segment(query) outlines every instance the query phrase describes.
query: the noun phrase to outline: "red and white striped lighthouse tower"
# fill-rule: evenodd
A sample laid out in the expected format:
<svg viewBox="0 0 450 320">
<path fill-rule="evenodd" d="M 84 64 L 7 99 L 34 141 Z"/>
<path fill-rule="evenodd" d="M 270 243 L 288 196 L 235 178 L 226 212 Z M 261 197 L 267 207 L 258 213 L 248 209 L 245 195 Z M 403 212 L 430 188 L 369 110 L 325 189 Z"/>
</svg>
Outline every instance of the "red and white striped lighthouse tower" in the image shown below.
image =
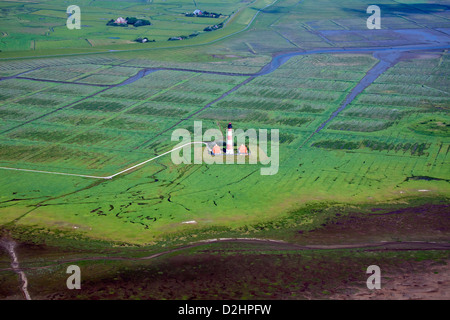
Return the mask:
<svg viewBox="0 0 450 320">
<path fill-rule="evenodd" d="M 234 150 L 233 137 L 232 126 L 231 121 L 228 125 L 227 137 L 226 150 L 226 154 L 228 155 L 232 155 L 234 154 Z"/>
</svg>

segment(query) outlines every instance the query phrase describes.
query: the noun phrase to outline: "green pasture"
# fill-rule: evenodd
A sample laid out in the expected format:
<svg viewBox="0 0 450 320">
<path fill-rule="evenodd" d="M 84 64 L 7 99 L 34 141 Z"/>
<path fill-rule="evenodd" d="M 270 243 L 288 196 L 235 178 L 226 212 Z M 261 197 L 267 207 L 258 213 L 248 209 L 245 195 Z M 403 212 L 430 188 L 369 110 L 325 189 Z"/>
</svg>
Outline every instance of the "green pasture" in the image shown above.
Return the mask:
<svg viewBox="0 0 450 320">
<path fill-rule="evenodd" d="M 370 45 L 372 40 L 359 33 L 334 34 L 325 31 L 361 31 L 365 25 L 367 1 L 277 1 L 256 16 L 258 10 L 273 2 L 267 0 L 247 1 L 196 1 L 198 7 L 227 15 L 220 22 L 230 17 L 224 28 L 188 40 L 168 42 L 167 37 L 188 34 L 211 24 L 211 19 L 185 17 L 182 13 L 196 9 L 192 1 L 80 1 L 83 28 L 79 31 L 65 29 L 65 4 L 51 0 L 35 2 L 0 1 L 2 21 L 0 44 L 0 76 L 13 78 L 0 80 L 0 166 L 62 173 L 107 176 L 168 151 L 181 141 L 172 139 L 173 129 L 193 129 L 194 121 L 203 121 L 203 129 L 219 129 L 222 133 L 230 120 L 235 129 L 278 129 L 280 134 L 279 166 L 277 174 L 265 177 L 260 170 L 271 164 L 174 164 L 169 154 L 110 180 L 98 180 L 79 177 L 0 169 L 0 225 L 6 229 L 25 228 L 39 233 L 66 232 L 70 236 L 138 244 L 150 244 L 166 239 L 208 238 L 220 230 L 239 230 L 239 235 L 245 235 L 262 223 L 270 223 L 308 206 L 351 206 L 405 203 L 407 199 L 448 197 L 450 175 L 448 153 L 450 149 L 449 124 L 449 56 L 446 51 L 422 52 L 420 57 L 406 58 L 384 73 L 320 131 L 315 132 L 339 107 L 354 87 L 378 61 L 370 54 L 314 54 L 294 57 L 274 72 L 253 78 L 246 74 L 256 73 L 278 52 L 330 47 Z M 404 1 L 382 0 L 379 4 L 394 7 L 384 28 L 418 28 L 416 21 L 432 24 Z M 105 22 L 119 16 L 136 16 L 150 19 L 153 25 L 144 27 L 108 27 Z M 145 68 L 177 68 L 186 70 L 158 70 L 130 84 L 118 85 Z M 314 226 L 324 219 L 313 212 L 293 225 Z M 128 43 L 139 35 L 154 38 L 157 42 L 145 44 Z M 435 3 L 430 9 L 440 22 L 441 7 Z M 203 108 L 234 88 L 231 93 L 208 108 Z M 222 72 L 227 74 L 204 73 L 200 71 Z"/>
<path fill-rule="evenodd" d="M 6 224 L 17 218 L 19 225 L 63 230 L 99 239 L 118 240 L 144 244 L 153 242 L 178 232 L 196 232 L 213 227 L 238 228 L 272 220 L 308 203 L 341 203 L 354 204 L 382 202 L 407 196 L 448 195 L 448 135 L 426 131 L 448 123 L 448 115 L 426 107 L 419 113 L 413 112 L 413 105 L 403 106 L 392 101 L 390 106 L 379 104 L 366 105 L 357 100 L 322 131 L 311 137 L 315 129 L 328 118 L 354 86 L 376 62 L 370 55 L 323 55 L 295 57 L 275 72 L 254 79 L 208 109 L 176 126 L 192 130 L 194 120 L 202 120 L 204 128 L 217 128 L 223 131 L 228 121 L 232 121 L 235 128 L 280 129 L 280 165 L 278 173 L 272 176 L 260 176 L 261 164 L 225 165 L 190 164 L 174 165 L 168 155 L 111 181 L 98 181 L 81 178 L 2 170 L 2 223 Z M 102 175 L 111 174 L 171 149 L 178 141 L 171 141 L 171 131 L 164 131 L 243 81 L 246 77 L 206 74 L 168 70 L 155 72 L 129 85 L 114 87 L 86 100 L 1 135 L 1 165 L 49 171 Z M 56 106 L 65 103 L 59 98 L 79 99 L 97 91 L 82 86 L 82 91 L 76 91 L 79 85 L 57 84 L 54 90 L 46 89 L 30 96 L 29 110 L 36 114 L 44 108 L 35 101 L 49 101 Z M 119 74 L 133 75 L 136 70 L 131 67 L 88 67 L 75 66 L 51 68 L 54 73 L 71 71 L 108 76 Z M 27 98 L 2 108 L 4 116 L 19 120 L 27 105 Z M 40 90 L 35 81 L 12 79 L 0 83 L 11 90 L 20 82 L 30 90 Z M 393 67 L 389 73 L 406 72 L 408 63 L 421 64 L 414 60 Z M 362 95 L 381 86 L 390 87 L 389 79 L 380 78 L 374 89 L 369 87 Z M 439 91 L 432 91 L 427 98 L 435 96 L 445 98 Z M 433 118 L 439 119 L 427 126 L 422 121 Z M 437 72 L 449 58 L 445 56 L 442 64 L 435 66 Z M 392 87 L 403 91 L 403 86 L 394 83 Z M 313 216 L 303 223 L 315 223 Z M 412 177 L 432 177 L 417 180 Z M 182 223 L 195 220 L 193 225 Z"/>
<path fill-rule="evenodd" d="M 437 1 L 427 2 L 428 16 L 421 7 L 425 2 L 419 0 L 415 6 L 408 2 L 385 0 L 376 3 L 383 9 L 383 33 L 367 32 L 366 23 L 368 2 L 351 0 L 337 2 L 332 0 L 316 1 L 279 0 L 275 1 L 265 0 L 243 1 L 234 0 L 222 1 L 206 1 L 196 2 L 198 9 L 223 13 L 225 15 L 217 19 L 185 17 L 183 13 L 195 10 L 194 2 L 189 0 L 168 1 L 78 1 L 82 13 L 82 29 L 69 31 L 66 27 L 66 5 L 56 0 L 36 2 L 4 1 L 0 3 L 2 22 L 0 41 L 0 58 L 25 57 L 107 52 L 111 50 L 147 52 L 164 48 L 174 48 L 209 45 L 213 44 L 217 47 L 256 54 L 286 50 L 340 47 L 376 46 L 378 41 L 388 41 L 382 45 L 405 43 L 399 35 L 388 31 L 398 29 L 437 28 L 448 28 L 450 23 L 445 16 L 445 6 Z M 106 26 L 107 21 L 120 16 L 135 16 L 153 21 L 151 26 L 135 27 L 118 27 Z M 168 37 L 189 35 L 195 32 L 201 32 L 197 37 L 181 41 L 167 41 Z M 203 32 L 204 27 L 225 21 L 225 28 L 210 32 Z M 138 37 L 146 37 L 157 41 L 144 44 L 132 42 Z M 270 5 L 257 15 L 258 10 Z M 340 34 L 334 31 L 347 31 Z M 244 31 L 251 27 L 251 32 Z"/>
<path fill-rule="evenodd" d="M 44 55 L 50 52 L 79 51 L 88 52 L 95 48 L 100 48 L 104 51 L 111 49 L 138 49 L 179 45 L 166 41 L 171 37 L 191 34 L 197 32 L 202 33 L 195 39 L 191 39 L 189 44 L 207 42 L 242 29 L 255 14 L 257 9 L 269 4 L 268 0 L 245 2 L 235 0 L 227 1 L 204 1 L 196 3 L 201 10 L 222 13 L 222 17 L 216 19 L 208 18 L 185 17 L 183 13 L 195 11 L 194 1 L 182 0 L 170 3 L 163 1 L 154 1 L 145 4 L 141 1 L 80 1 L 76 4 L 81 8 L 81 29 L 69 30 L 66 26 L 67 15 L 66 13 L 67 5 L 57 1 L 46 1 L 25 3 L 10 1 L 1 3 L 2 25 L 2 36 L 0 40 L 0 51 L 33 51 L 39 55 Z M 121 27 L 107 26 L 106 22 L 120 16 L 141 18 L 150 20 L 153 25 L 140 27 Z M 202 32 L 205 27 L 223 22 L 230 18 L 235 12 L 232 21 L 226 29 L 208 33 Z M 137 44 L 133 42 L 136 38 L 145 36 L 158 43 Z"/>
</svg>

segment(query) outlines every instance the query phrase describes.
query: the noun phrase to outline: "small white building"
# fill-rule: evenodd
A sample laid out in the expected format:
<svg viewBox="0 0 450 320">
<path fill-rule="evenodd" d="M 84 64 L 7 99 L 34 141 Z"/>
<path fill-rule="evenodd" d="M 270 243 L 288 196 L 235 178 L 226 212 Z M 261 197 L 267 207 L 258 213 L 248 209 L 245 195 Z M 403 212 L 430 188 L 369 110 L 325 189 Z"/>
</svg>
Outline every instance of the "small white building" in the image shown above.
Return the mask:
<svg viewBox="0 0 450 320">
<path fill-rule="evenodd" d="M 124 17 L 120 17 L 114 21 L 116 22 L 114 23 L 119 24 L 126 24 L 127 22 L 128 21 L 123 18 Z"/>
<path fill-rule="evenodd" d="M 201 15 L 202 13 L 202 11 L 198 9 L 197 9 L 192 13 L 195 15 Z"/>
</svg>

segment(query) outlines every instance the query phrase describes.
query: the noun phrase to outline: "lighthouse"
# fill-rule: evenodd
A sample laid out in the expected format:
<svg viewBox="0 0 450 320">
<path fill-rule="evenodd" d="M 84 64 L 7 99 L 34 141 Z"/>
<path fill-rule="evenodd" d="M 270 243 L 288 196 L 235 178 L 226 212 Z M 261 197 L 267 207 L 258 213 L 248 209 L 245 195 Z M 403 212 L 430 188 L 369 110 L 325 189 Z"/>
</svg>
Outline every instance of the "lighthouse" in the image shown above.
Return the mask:
<svg viewBox="0 0 450 320">
<path fill-rule="evenodd" d="M 228 125 L 227 137 L 226 150 L 226 154 L 228 155 L 232 155 L 234 154 L 234 150 L 233 137 L 232 126 L 231 121 Z"/>
</svg>

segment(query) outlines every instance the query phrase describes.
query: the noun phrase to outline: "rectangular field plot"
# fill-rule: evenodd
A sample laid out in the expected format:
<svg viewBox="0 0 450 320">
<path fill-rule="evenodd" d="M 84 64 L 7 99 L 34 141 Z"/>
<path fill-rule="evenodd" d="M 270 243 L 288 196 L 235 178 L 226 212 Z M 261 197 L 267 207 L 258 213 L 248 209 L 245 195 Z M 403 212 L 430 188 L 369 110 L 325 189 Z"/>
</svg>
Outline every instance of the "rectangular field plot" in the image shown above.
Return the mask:
<svg viewBox="0 0 450 320">
<path fill-rule="evenodd" d="M 392 121 L 401 119 L 405 115 L 411 112 L 416 111 L 411 108 L 400 108 L 384 107 L 373 105 L 361 105 L 353 104 L 347 108 L 338 116 L 353 117 L 357 118 L 378 119 L 390 120 Z"/>
<path fill-rule="evenodd" d="M 5 141 L 1 140 L 0 143 L 0 161 L 3 162 L 5 161 L 18 162 L 27 157 L 31 156 L 40 150 L 39 145 L 25 142 L 23 143 L 16 141 L 13 144 L 9 141 Z"/>
<path fill-rule="evenodd" d="M 0 77 L 9 77 L 13 76 L 29 71 L 29 69 L 28 68 L 24 69 L 4 69 L 4 70 L 0 68 Z"/>
<path fill-rule="evenodd" d="M 63 141 L 68 138 L 74 133 L 69 130 L 66 130 L 61 128 L 44 126 L 38 126 L 28 125 L 28 126 L 17 129 L 10 133 L 6 135 L 8 138 L 16 140 L 38 141 L 49 142 L 59 142 Z"/>
<path fill-rule="evenodd" d="M 96 63 L 89 62 L 81 64 L 74 63 L 66 64 L 61 64 L 61 62 L 55 62 L 56 66 L 48 67 L 46 67 L 52 70 L 61 72 L 65 72 L 83 74 L 96 72 L 100 72 L 103 69 L 112 67 L 110 65 L 94 64 Z"/>
<path fill-rule="evenodd" d="M 99 126 L 71 126 L 58 125 L 54 122 L 32 124 L 16 129 L 4 136 L 7 140 L 3 140 L 0 155 L 0 161 L 18 161 L 24 165 L 28 163 L 56 164 L 66 167 L 72 166 L 89 169 L 89 168 L 102 169 L 102 163 L 107 162 L 111 165 L 110 169 L 117 170 L 121 168 L 114 166 L 114 152 L 128 152 L 136 147 L 150 140 L 160 132 L 175 124 L 176 120 L 167 119 L 163 120 L 158 120 L 152 117 L 143 117 L 135 118 L 126 116 L 109 121 L 105 121 Z M 136 150 L 129 158 L 134 159 L 146 157 Z M 102 157 L 103 153 L 111 154 L 108 158 Z M 96 157 L 95 166 L 93 164 Z"/>
<path fill-rule="evenodd" d="M 298 88 L 297 89 L 277 88 L 265 87 L 257 86 L 250 84 L 239 89 L 234 96 L 240 96 L 244 98 L 247 97 L 251 99 L 254 98 L 260 98 L 277 99 L 284 100 L 282 99 L 297 100 L 307 100 L 328 102 L 332 102 L 341 101 L 345 96 L 342 92 Z"/>
<path fill-rule="evenodd" d="M 257 77 L 208 109 L 198 114 L 195 118 L 228 121 L 237 121 L 236 125 L 240 127 L 253 127 L 270 126 L 280 128 L 280 134 L 284 134 L 287 128 L 298 128 L 297 135 L 283 137 L 290 143 L 295 140 L 299 143 L 326 121 L 333 111 L 339 108 L 346 96 L 355 85 L 376 62 L 370 55 L 358 55 L 349 56 L 337 55 L 322 55 L 293 57 L 279 69 L 266 75 Z M 377 118 L 372 120 L 347 119 L 332 129 L 339 130 L 355 130 L 351 132 L 368 132 L 379 131 L 391 126 L 392 122 Z M 366 110 L 366 114 L 371 112 L 375 110 Z M 389 114 L 388 119 L 395 116 Z"/>
<path fill-rule="evenodd" d="M 304 90 L 300 89 L 293 91 L 284 91 L 289 93 L 284 95 L 279 92 L 274 93 L 275 97 L 253 95 L 250 87 L 248 89 L 252 95 L 241 94 L 240 89 L 216 104 L 219 108 L 236 108 L 271 111 L 269 110 L 292 111 L 303 113 L 321 113 L 326 109 L 338 105 L 341 100 L 345 97 L 345 94 L 337 92 L 336 93 L 323 91 Z"/>
<path fill-rule="evenodd" d="M 48 90 L 45 92 L 40 92 L 15 100 L 15 104 L 25 106 L 30 106 L 34 107 L 54 109 L 68 104 L 73 102 L 79 100 L 79 97 L 75 96 L 68 96 L 61 94 L 53 93 L 52 90 Z"/>
<path fill-rule="evenodd" d="M 130 67 L 116 66 L 109 66 L 106 68 L 102 68 L 101 70 L 97 70 L 94 74 L 110 75 L 115 76 L 128 77 L 132 76 L 138 73 L 141 69 L 141 68 Z"/>
<path fill-rule="evenodd" d="M 323 48 L 330 45 L 326 42 L 325 42 L 323 38 L 318 35 L 311 32 L 302 28 L 289 28 L 283 26 L 275 29 L 287 39 L 292 42 L 296 44 L 297 46 L 302 47 L 308 46 L 308 44 L 314 43 L 314 44 L 318 43 L 323 42 Z"/>
<path fill-rule="evenodd" d="M 129 107 L 135 103 L 135 101 L 122 99 L 120 101 L 112 99 L 96 98 L 92 98 L 76 104 L 70 108 L 72 109 L 79 110 L 91 111 L 112 112 L 116 112 L 120 111 Z"/>
<path fill-rule="evenodd" d="M 372 85 L 367 88 L 357 97 L 353 103 L 368 105 L 386 106 L 391 108 L 404 109 L 416 108 L 420 111 L 438 112 L 447 109 L 450 104 L 450 94 L 448 90 L 450 85 L 448 65 L 449 59 L 448 55 L 441 55 L 434 53 L 422 53 L 415 57 L 420 59 L 401 61 L 378 78 Z"/>
<path fill-rule="evenodd" d="M 123 131 L 137 132 L 135 131 L 145 132 L 144 136 L 147 134 L 154 135 L 161 131 L 165 129 L 167 124 L 172 123 L 177 118 L 173 119 L 171 118 L 167 123 L 163 120 L 156 118 L 153 114 L 149 116 L 143 114 L 139 114 L 139 116 L 124 115 L 102 123 L 100 127 L 120 130 Z M 142 133 L 139 133 L 138 136 L 142 136 Z M 145 137 L 148 138 L 148 136 Z"/>
<path fill-rule="evenodd" d="M 420 69 L 414 73 L 410 72 L 413 70 L 406 70 L 403 67 L 402 70 L 389 70 L 378 78 L 375 83 L 392 83 L 396 84 L 401 83 L 417 84 L 419 85 L 426 84 L 431 86 L 435 85 L 439 85 L 443 81 L 445 81 L 449 74 L 428 75 L 426 71 L 420 72 Z M 414 68 L 413 64 L 411 67 Z"/>
<path fill-rule="evenodd" d="M 118 84 L 126 80 L 127 80 L 128 77 L 124 76 L 107 74 L 100 73 L 94 74 L 93 74 L 76 80 L 79 82 L 91 84 L 104 84 L 109 85 Z"/>
<path fill-rule="evenodd" d="M 246 108 L 257 108 L 262 109 L 275 108 L 266 104 L 272 100 L 271 106 L 277 103 L 288 105 L 287 109 L 295 109 L 298 102 L 285 103 L 290 100 L 311 101 L 313 110 L 315 104 L 326 103 L 340 103 L 352 86 L 364 76 L 366 71 L 377 62 L 368 55 L 352 55 L 348 56 L 336 55 L 317 55 L 315 56 L 300 56 L 291 58 L 285 65 L 270 74 L 259 77 L 247 84 L 219 103 L 223 105 L 230 101 L 230 105 L 237 104 L 237 100 L 242 100 L 239 107 Z M 265 101 L 251 101 L 257 98 Z M 282 109 L 287 107 L 279 107 Z"/>
<path fill-rule="evenodd" d="M 241 123 L 268 124 L 280 126 L 285 126 L 302 127 L 306 124 L 310 123 L 314 118 L 306 116 L 302 117 L 295 113 L 258 111 L 254 111 L 241 109 L 225 109 L 218 107 L 212 107 L 214 108 L 209 108 L 198 115 L 197 118 L 202 119 L 229 121 L 237 121 Z"/>
<path fill-rule="evenodd" d="M 79 77 L 83 75 L 83 73 L 64 70 L 60 70 L 49 67 L 48 68 L 44 68 L 34 71 L 27 73 L 22 77 L 25 77 L 35 79 L 49 80 L 60 81 L 67 81 L 71 79 Z"/>
<path fill-rule="evenodd" d="M 392 135 L 382 135 L 376 136 L 322 131 L 320 135 L 316 135 L 309 143 L 309 147 L 331 151 L 337 154 L 361 154 L 361 157 L 374 155 L 379 157 L 378 167 L 385 167 L 387 163 L 393 164 L 399 170 L 404 174 L 411 177 L 411 173 L 407 171 L 403 172 L 404 166 L 408 164 L 413 165 L 416 173 L 413 175 L 427 175 L 433 172 L 440 177 L 446 170 L 442 170 L 445 160 L 445 155 L 448 150 L 448 143 L 439 142 L 438 139 L 431 140 L 425 136 L 415 135 L 411 135 L 399 137 Z"/>
<path fill-rule="evenodd" d="M 202 106 L 215 99 L 213 95 L 212 95 L 185 92 L 181 92 L 177 90 L 173 90 L 160 94 L 150 100 L 157 102 L 169 103 L 179 105 L 184 105 L 191 106 L 189 105 L 198 106 Z"/>
<path fill-rule="evenodd" d="M 241 74 L 256 73 L 265 65 L 270 62 L 271 58 L 267 56 L 256 56 L 250 53 L 232 54 L 225 54 L 214 52 L 209 59 L 215 59 L 209 63 L 194 62 L 190 60 L 184 61 L 185 56 L 192 53 L 194 49 L 192 48 L 174 48 L 170 50 L 170 54 L 178 58 L 173 61 L 134 59 L 124 63 L 123 66 L 155 67 L 177 68 L 202 71 L 218 71 L 228 73 Z"/>
<path fill-rule="evenodd" d="M 251 110 L 278 110 L 293 111 L 301 108 L 301 103 L 297 101 L 293 101 L 286 99 L 281 101 L 276 98 L 256 98 L 258 97 L 251 98 L 235 94 L 229 96 L 216 104 L 218 108 L 239 108 Z M 315 100 L 319 103 L 323 103 L 325 101 Z"/>
<path fill-rule="evenodd" d="M 131 90 L 138 88 L 152 90 L 157 90 L 156 92 L 161 90 L 165 90 L 181 83 L 196 75 L 195 73 L 191 72 L 176 71 L 164 70 L 159 70 L 146 75 L 140 79 L 125 86 Z"/>
<path fill-rule="evenodd" d="M 354 131 L 359 132 L 369 132 L 380 131 L 388 128 L 392 126 L 393 122 L 388 121 L 376 120 L 357 119 L 347 120 L 338 120 L 336 119 L 330 123 L 327 127 L 327 129 L 332 130 Z"/>
<path fill-rule="evenodd" d="M 111 129 L 105 128 L 103 129 L 96 129 L 84 130 L 71 136 L 71 137 L 64 142 L 70 144 L 75 144 L 84 148 L 95 147 L 107 148 L 109 150 L 129 150 L 150 138 L 153 134 L 149 131 L 145 132 L 134 132 L 116 129 Z"/>
<path fill-rule="evenodd" d="M 18 90 L 25 91 L 27 95 L 28 94 L 40 90 L 42 90 L 48 87 L 52 87 L 48 83 L 44 83 L 36 81 L 27 80 L 21 79 L 10 79 L 8 80 L 0 81 L 0 87 L 1 93 L 2 95 L 14 97 L 13 93 L 12 95 L 8 94 L 8 90 Z"/>
<path fill-rule="evenodd" d="M 16 105 L 9 104 L 8 106 L 4 106 L 0 107 L 0 119 L 6 121 L 10 120 L 23 121 L 33 118 L 42 113 L 42 110 L 28 107 L 29 108 L 26 108 Z"/>
<path fill-rule="evenodd" d="M 377 63 L 376 59 L 372 58 L 370 54 L 351 54 L 347 55 L 331 54 L 324 54 L 322 55 L 299 56 L 291 58 L 288 62 L 268 76 L 272 75 L 278 78 L 323 79 L 323 80 L 340 81 L 359 81 L 371 67 Z"/>
<path fill-rule="evenodd" d="M 190 112 L 194 108 L 199 109 L 219 96 L 232 88 L 245 78 L 243 77 L 236 77 L 196 73 L 191 72 L 157 71 L 133 83 L 123 87 L 114 88 L 102 94 L 101 96 L 112 97 L 120 95 L 124 93 L 126 97 L 133 99 L 148 100 L 148 102 L 130 111 L 130 113 L 137 114 L 140 110 L 145 114 L 153 114 L 163 116 L 179 116 L 172 111 L 175 109 L 186 109 Z M 166 87 L 162 88 L 165 83 Z"/>
<path fill-rule="evenodd" d="M 332 20 L 331 19 L 329 20 L 314 20 L 310 21 L 306 20 L 305 23 L 307 25 L 311 28 L 315 30 L 344 30 L 346 29 L 342 26 L 336 23 Z"/>
<path fill-rule="evenodd" d="M 145 140 L 163 130 L 177 121 L 178 117 L 161 119 L 151 115 L 118 115 L 108 116 L 104 112 L 98 111 L 75 110 L 71 109 L 61 111 L 8 133 L 8 138 L 21 140 L 38 141 L 84 145 L 87 147 L 93 145 L 104 145 L 113 141 L 117 142 L 114 146 L 126 145 L 130 145 L 141 140 Z M 1 109 L 4 118 L 13 118 L 19 120 L 19 118 L 29 114 L 16 109 L 8 109 Z M 99 128 L 105 128 L 102 130 L 96 130 Z M 135 135 L 138 130 L 141 133 Z M 178 116 L 181 113 L 177 111 Z M 118 143 L 120 141 L 124 143 Z"/>
<path fill-rule="evenodd" d="M 387 95 L 373 94 L 363 93 L 355 99 L 355 103 L 362 104 L 390 106 L 406 107 L 427 108 L 431 109 L 436 108 L 447 108 L 450 104 L 450 97 L 437 97 L 429 96 L 425 97 L 421 96 L 401 95 Z"/>
<path fill-rule="evenodd" d="M 129 114 L 137 116 L 167 117 L 172 117 L 177 119 L 182 118 L 186 116 L 190 113 L 197 110 L 199 108 L 182 106 L 175 104 L 166 102 L 159 102 L 151 101 L 138 106 L 127 112 Z"/>
<path fill-rule="evenodd" d="M 300 175 L 303 179 L 303 186 L 316 187 L 327 192 L 334 190 L 339 193 L 344 189 L 353 192 L 354 197 L 361 192 L 367 196 L 367 192 L 374 197 L 377 192 L 374 187 L 382 188 L 389 185 L 394 181 L 398 181 L 397 188 L 402 188 L 402 181 L 407 177 L 411 177 L 411 171 L 416 175 L 428 176 L 432 171 L 432 167 L 427 165 L 434 160 L 430 156 L 432 148 L 427 145 L 414 144 L 415 151 L 401 145 L 401 149 L 376 150 L 383 147 L 382 143 L 366 141 L 362 143 L 357 142 L 357 145 L 361 145 L 361 149 L 346 149 L 349 144 L 333 140 L 314 141 L 313 150 L 309 149 L 302 161 L 304 173 Z M 443 171 L 433 173 L 442 176 Z M 335 149 L 327 148 L 326 144 L 331 145 Z M 311 174 L 306 170 L 314 168 Z M 387 144 L 388 149 L 393 144 Z"/>
<path fill-rule="evenodd" d="M 23 71 L 32 71 L 41 68 L 52 68 L 56 71 L 66 71 L 78 73 L 86 73 L 102 67 L 106 65 L 110 66 L 123 61 L 105 56 L 101 57 L 97 56 L 72 56 L 68 57 L 35 59 L 28 59 L 12 61 L 0 65 L 0 71 L 5 72 L 22 70 Z"/>
<path fill-rule="evenodd" d="M 27 169 L 51 171 L 70 173 L 100 174 L 104 173 L 109 174 L 115 170 L 134 161 L 137 161 L 141 159 L 138 154 L 132 155 L 127 155 L 128 151 L 122 155 L 116 151 L 112 152 L 108 150 L 88 150 L 74 146 L 49 146 L 45 144 L 24 144 L 18 143 L 10 144 L 0 140 L 0 163 L 5 166 L 12 166 Z"/>
<path fill-rule="evenodd" d="M 1 132 L 5 132 L 3 131 L 8 130 L 12 128 L 18 124 L 19 122 L 12 120 L 3 120 L 0 115 L 0 131 Z M 1 114 L 2 111 L 0 111 L 0 114 Z"/>
<path fill-rule="evenodd" d="M 16 99 L 22 96 L 29 94 L 29 92 L 25 90 L 18 89 L 12 88 L 4 88 L 6 89 L 2 89 L 0 93 L 0 101 L 5 102 L 5 100 L 14 99 Z"/>
<path fill-rule="evenodd" d="M 329 90 L 333 91 L 346 92 L 350 89 L 354 82 L 348 81 L 329 80 L 319 79 L 310 79 L 303 77 L 296 77 L 298 78 L 292 77 L 288 78 L 276 77 L 259 77 L 255 79 L 251 82 L 250 86 L 256 86 L 277 91 L 281 91 L 289 89 L 295 89 L 299 88 L 303 89 L 322 90 Z"/>
<path fill-rule="evenodd" d="M 228 81 L 215 81 L 211 75 L 208 77 L 204 77 L 202 75 L 177 87 L 180 90 L 188 92 L 194 92 L 207 95 L 211 97 L 217 96 L 218 97 L 225 92 L 231 89 L 239 83 L 236 78 L 244 80 L 244 77 L 228 77 L 223 80 L 230 80 Z"/>
<path fill-rule="evenodd" d="M 365 93 L 372 94 L 376 94 L 397 95 L 395 94 L 404 95 L 421 96 L 440 97 L 444 97 L 450 94 L 442 90 L 421 84 L 409 83 L 404 83 L 400 84 L 392 83 L 384 82 L 386 83 L 374 83 L 369 86 L 365 91 Z M 432 81 L 439 81 L 437 79 L 435 80 Z M 439 79 L 440 80 L 445 80 L 443 79 Z"/>
<path fill-rule="evenodd" d="M 59 95 L 79 97 L 84 97 L 92 94 L 101 90 L 103 89 L 98 87 L 85 85 L 69 84 L 58 84 L 60 85 L 53 86 L 50 88 L 42 91 L 42 93 L 58 94 Z"/>
<path fill-rule="evenodd" d="M 67 109 L 58 112 L 53 115 L 49 116 L 42 121 L 50 123 L 66 125 L 79 126 L 91 126 L 95 124 L 108 118 L 108 114 L 103 112 L 86 111 L 82 110 Z"/>
<path fill-rule="evenodd" d="M 140 101 L 145 100 L 149 98 L 160 91 L 160 88 L 155 88 L 139 86 L 133 86 L 134 83 L 125 86 L 115 87 L 108 90 L 104 92 L 99 94 L 98 97 L 110 99 L 116 99 L 123 100 L 123 99 Z"/>
<path fill-rule="evenodd" d="M 254 113 L 252 110 L 248 110 L 239 108 L 223 108 L 214 106 L 216 107 L 211 107 L 197 115 L 197 118 L 202 119 L 208 119 L 222 121 L 238 121 L 248 119 L 251 114 Z"/>
<path fill-rule="evenodd" d="M 419 24 L 426 25 L 430 28 L 446 28 L 450 27 L 450 22 L 448 19 L 442 18 L 437 15 L 429 15 L 423 14 L 420 12 L 416 13 L 418 14 L 412 14 L 407 17 Z"/>
<path fill-rule="evenodd" d="M 443 55 L 434 53 L 428 53 L 424 53 L 412 55 L 419 59 L 402 61 L 398 63 L 393 67 L 388 70 L 375 81 L 375 84 L 389 84 L 397 85 L 401 84 L 414 85 L 430 89 L 433 88 L 447 92 L 450 73 L 449 64 L 450 66 L 450 58 L 447 54 Z M 436 94 L 432 89 L 430 93 L 432 95 Z M 424 91 L 419 89 L 419 94 Z"/>
<path fill-rule="evenodd" d="M 334 136 L 329 138 L 324 137 L 310 145 L 314 147 L 330 150 L 339 150 L 344 151 L 353 150 L 351 151 L 360 150 L 362 153 L 372 151 L 379 152 L 386 152 L 386 154 L 401 156 L 429 156 L 429 151 L 431 144 L 426 142 L 400 142 L 387 138 L 383 141 L 379 139 L 369 138 L 361 140 L 354 140 L 350 137 L 344 137 L 344 139 L 338 139 Z"/>
<path fill-rule="evenodd" d="M 189 81 L 182 84 L 178 87 L 180 90 L 187 91 L 191 92 L 192 91 L 200 93 L 204 93 L 217 94 L 225 92 L 237 85 L 246 79 L 248 77 L 242 76 L 232 76 L 215 74 L 201 73 L 196 77 L 189 80 Z M 217 90 L 220 89 L 220 91 Z"/>
</svg>

